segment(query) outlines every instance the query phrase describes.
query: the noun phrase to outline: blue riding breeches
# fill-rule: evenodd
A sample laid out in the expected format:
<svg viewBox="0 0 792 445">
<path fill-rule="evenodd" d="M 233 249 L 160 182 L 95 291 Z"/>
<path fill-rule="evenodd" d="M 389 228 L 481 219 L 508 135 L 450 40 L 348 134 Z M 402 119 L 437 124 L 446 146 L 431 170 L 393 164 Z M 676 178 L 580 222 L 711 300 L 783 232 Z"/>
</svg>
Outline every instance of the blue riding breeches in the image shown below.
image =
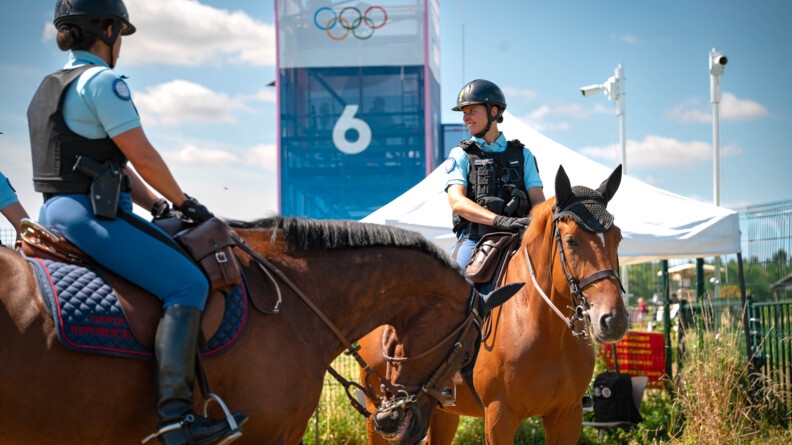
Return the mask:
<svg viewBox="0 0 792 445">
<path fill-rule="evenodd" d="M 157 227 L 132 212 L 132 201 L 129 193 L 120 193 L 118 215 L 114 220 L 100 219 L 94 216 L 88 194 L 64 194 L 51 196 L 40 208 L 39 223 L 55 230 L 107 269 L 150 292 L 162 300 L 164 308 L 175 304 L 192 306 L 203 310 L 208 296 L 209 284 L 207 279 L 195 263 L 183 253 L 175 242 Z"/>
<path fill-rule="evenodd" d="M 473 239 L 467 236 L 466 232 L 462 232 L 455 243 L 451 248 L 452 255 L 462 269 L 467 267 L 472 255 L 474 249 L 479 239 Z"/>
</svg>

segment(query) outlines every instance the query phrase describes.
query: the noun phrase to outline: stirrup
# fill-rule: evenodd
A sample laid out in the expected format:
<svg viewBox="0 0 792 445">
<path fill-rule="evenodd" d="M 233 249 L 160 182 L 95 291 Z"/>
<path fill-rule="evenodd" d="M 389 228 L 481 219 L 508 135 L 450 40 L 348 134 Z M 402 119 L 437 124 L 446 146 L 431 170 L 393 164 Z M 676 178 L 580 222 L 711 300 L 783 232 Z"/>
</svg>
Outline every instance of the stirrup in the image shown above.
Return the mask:
<svg viewBox="0 0 792 445">
<path fill-rule="evenodd" d="M 242 432 L 239 426 L 248 420 L 247 416 L 240 412 L 237 413 L 241 419 L 238 423 L 233 414 L 229 414 L 223 403 L 223 408 L 230 416 L 225 420 L 229 427 L 228 434 L 224 435 L 219 441 L 212 442 L 213 445 L 225 445 L 230 443 L 242 436 Z M 153 433 L 141 440 L 142 444 L 170 432 L 186 428 L 189 429 L 191 424 L 198 419 L 195 414 L 189 414 L 182 419 L 163 426 L 157 431 Z M 208 420 L 212 420 L 211 418 L 204 416 L 203 419 Z M 219 400 L 220 404 L 223 401 Z"/>
<path fill-rule="evenodd" d="M 229 426 L 231 434 L 224 437 L 222 441 L 218 442 L 217 445 L 226 445 L 241 437 L 242 433 L 234 417 L 222 399 L 214 393 L 210 392 L 206 394 L 206 398 L 203 402 L 203 413 L 204 417 L 208 417 L 208 407 L 211 401 L 215 401 L 219 405 L 226 417 L 226 420 Z"/>
</svg>

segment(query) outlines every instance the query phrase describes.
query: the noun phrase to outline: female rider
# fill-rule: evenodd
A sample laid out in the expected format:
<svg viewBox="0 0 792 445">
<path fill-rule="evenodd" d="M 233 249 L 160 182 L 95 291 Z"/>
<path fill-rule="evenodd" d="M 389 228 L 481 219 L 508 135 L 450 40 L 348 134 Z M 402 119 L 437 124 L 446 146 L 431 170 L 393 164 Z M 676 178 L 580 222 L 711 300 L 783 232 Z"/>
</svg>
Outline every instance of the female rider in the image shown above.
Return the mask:
<svg viewBox="0 0 792 445">
<path fill-rule="evenodd" d="M 103 266 L 152 293 L 162 300 L 164 311 L 156 332 L 155 353 L 157 362 L 156 385 L 157 439 L 164 444 L 204 444 L 228 443 L 241 435 L 239 429 L 232 431 L 228 422 L 197 416 L 193 411 L 193 390 L 197 342 L 201 317 L 208 295 L 208 281 L 198 267 L 180 251 L 177 245 L 153 224 L 133 214 L 133 203 L 151 210 L 155 219 L 171 212 L 168 202 L 156 196 L 149 186 L 169 201 L 189 219 L 200 222 L 213 216 L 206 207 L 184 193 L 159 154 L 146 137 L 124 78 L 113 71 L 121 50 L 122 38 L 136 32 L 122 0 L 58 0 L 54 16 L 58 47 L 70 55 L 63 69 L 45 77 L 28 109 L 35 189 L 45 197 L 39 218 L 40 223 L 57 231 Z M 241 425 L 247 418 L 243 413 L 234 413 L 235 420 Z"/>
</svg>

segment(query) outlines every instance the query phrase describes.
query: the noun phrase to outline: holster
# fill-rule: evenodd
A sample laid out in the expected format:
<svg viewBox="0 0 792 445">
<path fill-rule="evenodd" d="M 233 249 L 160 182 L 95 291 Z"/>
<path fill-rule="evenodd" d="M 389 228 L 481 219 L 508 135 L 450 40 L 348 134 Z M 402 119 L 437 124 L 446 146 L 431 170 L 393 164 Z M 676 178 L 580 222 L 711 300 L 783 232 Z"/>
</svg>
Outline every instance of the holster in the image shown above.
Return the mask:
<svg viewBox="0 0 792 445">
<path fill-rule="evenodd" d="M 92 178 L 89 195 L 94 215 L 100 218 L 109 219 L 114 219 L 116 218 L 121 187 L 125 177 L 117 163 L 110 161 L 100 164 L 87 157 L 79 156 L 72 169 Z"/>
</svg>

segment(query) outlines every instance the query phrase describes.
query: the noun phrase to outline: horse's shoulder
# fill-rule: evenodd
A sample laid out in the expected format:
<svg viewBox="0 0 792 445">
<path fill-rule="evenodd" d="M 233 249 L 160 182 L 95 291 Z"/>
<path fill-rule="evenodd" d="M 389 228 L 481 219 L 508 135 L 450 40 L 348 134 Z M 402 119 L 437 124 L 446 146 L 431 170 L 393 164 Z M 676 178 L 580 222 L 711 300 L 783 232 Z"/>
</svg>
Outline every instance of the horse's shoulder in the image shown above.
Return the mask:
<svg viewBox="0 0 792 445">
<path fill-rule="evenodd" d="M 54 336 L 54 328 L 41 299 L 35 277 L 29 263 L 18 253 L 11 249 L 0 247 L 0 278 L 0 300 L 19 331 L 24 333 L 32 324 L 43 321 L 45 323 L 49 322 L 52 333 Z"/>
</svg>

